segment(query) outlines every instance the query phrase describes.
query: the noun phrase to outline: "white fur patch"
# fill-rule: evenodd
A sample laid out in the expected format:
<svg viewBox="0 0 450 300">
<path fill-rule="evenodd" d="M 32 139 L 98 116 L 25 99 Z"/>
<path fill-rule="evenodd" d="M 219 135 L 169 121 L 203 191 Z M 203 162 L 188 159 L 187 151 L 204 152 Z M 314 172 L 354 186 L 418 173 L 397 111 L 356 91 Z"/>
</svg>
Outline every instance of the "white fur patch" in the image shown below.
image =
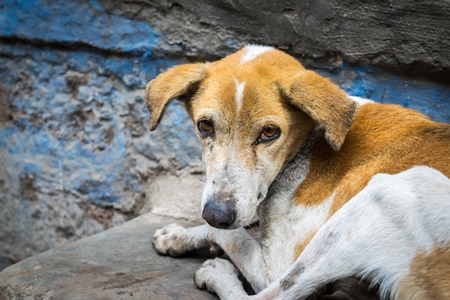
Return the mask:
<svg viewBox="0 0 450 300">
<path fill-rule="evenodd" d="M 271 247 L 264 247 L 264 254 L 268 267 L 269 275 L 272 282 L 281 276 L 292 264 L 296 259 L 291 249 L 295 249 L 296 245 L 305 242 L 308 236 L 318 230 L 327 220 L 328 215 L 334 199 L 335 192 L 327 199 L 316 206 L 293 205 L 289 210 L 287 215 L 272 215 L 268 237 L 262 244 L 268 243 Z M 274 214 L 277 212 L 273 211 Z"/>
<path fill-rule="evenodd" d="M 235 81 L 236 89 L 236 93 L 235 97 L 237 108 L 237 113 L 239 113 L 241 109 L 243 101 L 243 95 L 245 84 L 245 82 L 239 83 L 236 79 Z"/>
<path fill-rule="evenodd" d="M 356 102 L 358 102 L 359 106 L 362 106 L 368 103 L 373 103 L 375 102 L 369 99 L 359 97 L 355 96 L 349 96 L 350 98 Z"/>
<path fill-rule="evenodd" d="M 258 56 L 268 51 L 273 50 L 273 48 L 272 47 L 257 45 L 249 45 L 245 47 L 245 51 L 246 50 L 240 61 L 241 63 L 242 64 L 243 64 L 250 61 L 254 59 Z"/>
</svg>

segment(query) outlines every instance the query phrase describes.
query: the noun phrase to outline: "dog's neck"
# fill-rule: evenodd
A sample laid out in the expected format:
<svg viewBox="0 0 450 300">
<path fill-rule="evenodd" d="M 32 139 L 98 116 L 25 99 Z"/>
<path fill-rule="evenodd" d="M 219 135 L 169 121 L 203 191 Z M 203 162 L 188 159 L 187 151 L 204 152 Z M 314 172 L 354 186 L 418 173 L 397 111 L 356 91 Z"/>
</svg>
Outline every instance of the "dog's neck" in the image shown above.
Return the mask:
<svg viewBox="0 0 450 300">
<path fill-rule="evenodd" d="M 313 218 L 318 218 L 319 222 L 325 219 L 328 210 L 321 207 L 300 207 L 294 203 L 294 198 L 299 185 L 308 177 L 310 166 L 310 160 L 317 147 L 317 144 L 324 139 L 324 128 L 320 127 L 311 132 L 298 151 L 292 159 L 285 164 L 270 187 L 266 198 L 260 206 L 258 212 L 261 231 L 261 243 L 265 259 L 272 262 L 269 268 L 269 272 L 273 281 L 280 276 L 297 258 L 297 245 L 307 241 L 309 235 L 315 232 L 319 223 Z"/>
<path fill-rule="evenodd" d="M 278 206 L 283 208 L 277 213 L 283 213 L 283 210 L 288 210 L 291 205 L 291 202 L 298 187 L 308 174 L 311 155 L 316 144 L 319 140 L 323 139 L 325 128 L 320 126 L 308 134 L 307 138 L 293 158 L 285 163 L 283 167 L 269 188 L 268 193 L 265 199 L 261 204 L 259 208 L 259 218 L 261 223 L 268 219 L 271 213 L 275 213 L 270 208 L 275 201 Z"/>
<path fill-rule="evenodd" d="M 320 126 L 308 134 L 307 138 L 293 158 L 287 162 L 286 162 L 274 181 L 271 185 L 268 192 L 268 198 L 275 194 L 280 190 L 282 190 L 294 193 L 298 186 L 304 178 L 308 171 L 310 158 L 317 141 L 323 137 L 325 131 L 324 127 Z"/>
</svg>

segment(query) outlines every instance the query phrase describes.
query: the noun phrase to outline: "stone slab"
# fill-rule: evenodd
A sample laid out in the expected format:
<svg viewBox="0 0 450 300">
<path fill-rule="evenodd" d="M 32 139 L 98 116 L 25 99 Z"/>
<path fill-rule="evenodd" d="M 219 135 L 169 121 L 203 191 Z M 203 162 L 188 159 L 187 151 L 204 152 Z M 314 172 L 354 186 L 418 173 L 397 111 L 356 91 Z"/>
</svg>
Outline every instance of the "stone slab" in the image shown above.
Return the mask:
<svg viewBox="0 0 450 300">
<path fill-rule="evenodd" d="M 161 217 L 151 214 L 146 214 L 122 225 L 35 256 L 22 261 L 3 270 L 0 274 L 0 299 L 125 299 L 193 299 L 197 300 L 218 299 L 213 295 L 197 288 L 192 279 L 195 271 L 206 258 L 197 256 L 197 257 L 174 258 L 157 255 L 151 244 L 151 237 L 154 231 L 162 226 L 177 220 L 171 218 Z M 178 222 L 187 225 L 193 225 L 192 223 Z"/>
</svg>

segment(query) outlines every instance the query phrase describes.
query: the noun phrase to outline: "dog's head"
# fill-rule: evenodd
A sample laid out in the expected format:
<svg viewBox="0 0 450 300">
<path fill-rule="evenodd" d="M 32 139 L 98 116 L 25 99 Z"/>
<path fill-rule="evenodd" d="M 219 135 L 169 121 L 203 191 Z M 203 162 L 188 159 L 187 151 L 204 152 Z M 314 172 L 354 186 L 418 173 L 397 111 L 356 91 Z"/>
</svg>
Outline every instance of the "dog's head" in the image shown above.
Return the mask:
<svg viewBox="0 0 450 300">
<path fill-rule="evenodd" d="M 203 148 L 203 160 L 206 166 L 206 181 L 202 201 L 203 217 L 211 226 L 230 229 L 248 225 L 256 213 L 258 206 L 265 197 L 269 187 L 286 161 L 293 157 L 311 131 L 319 125 L 325 126 L 325 138 L 334 150 L 338 151 L 352 122 L 357 106 L 346 94 L 328 80 L 311 71 L 305 70 L 301 64 L 287 54 L 269 47 L 255 46 L 247 46 L 241 50 L 217 62 L 205 64 L 191 64 L 176 66 L 161 74 L 147 85 L 145 99 L 151 113 L 150 129 L 155 130 L 171 100 L 178 99 L 185 102 L 186 109 L 196 125 L 196 131 Z"/>
</svg>

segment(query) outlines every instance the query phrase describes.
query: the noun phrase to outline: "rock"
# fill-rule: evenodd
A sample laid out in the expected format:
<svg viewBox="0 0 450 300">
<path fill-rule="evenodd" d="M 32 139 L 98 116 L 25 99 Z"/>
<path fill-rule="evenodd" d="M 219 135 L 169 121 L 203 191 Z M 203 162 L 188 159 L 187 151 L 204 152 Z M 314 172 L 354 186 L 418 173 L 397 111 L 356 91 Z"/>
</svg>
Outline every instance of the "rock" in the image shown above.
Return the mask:
<svg viewBox="0 0 450 300">
<path fill-rule="evenodd" d="M 162 51 L 195 57 L 222 57 L 249 43 L 256 43 L 276 46 L 304 59 L 320 59 L 331 62 L 338 53 L 343 59 L 352 63 L 370 65 L 402 71 L 409 75 L 413 73 L 428 74 L 439 73 L 442 79 L 450 74 L 450 23 L 448 19 L 450 12 L 450 3 L 444 0 L 428 1 L 429 2 L 407 0 L 386 2 L 359 1 L 357 5 L 352 0 L 292 1 L 255 0 L 207 1 L 180 0 L 176 1 L 152 1 L 145 5 L 139 0 L 99 0 L 100 4 L 106 11 L 138 21 L 143 21 L 162 34 L 164 38 L 156 51 Z"/>
<path fill-rule="evenodd" d="M 166 118 L 156 132 L 151 133 L 148 129 L 148 111 L 143 100 L 144 90 L 127 87 L 117 74 L 148 80 L 157 75 L 156 70 L 175 64 L 170 60 L 157 60 L 146 58 L 133 58 L 110 55 L 106 58 L 98 53 L 87 51 L 75 51 L 26 45 L 19 43 L 5 47 L 0 40 L 0 77 L 4 79 L 0 85 L 0 103 L 3 108 L 0 114 L 0 167 L 6 172 L 0 172 L 0 196 L 2 203 L 0 214 L 0 256 L 11 257 L 19 261 L 41 252 L 87 236 L 109 227 L 123 222 L 160 206 L 149 203 L 155 196 L 148 186 L 157 186 L 167 190 L 186 189 L 192 187 L 176 181 L 168 181 L 164 177 L 182 170 L 189 174 L 191 164 L 200 162 L 200 146 L 196 140 L 193 125 L 180 103 L 175 103 L 168 109 Z M 200 197 L 177 198 L 172 195 L 171 200 L 189 204 L 199 210 Z M 57 64 L 39 59 L 42 52 L 51 53 L 60 59 Z M 109 75 L 98 75 L 97 70 L 108 68 L 115 71 Z M 165 211 L 166 215 L 179 216 L 176 210 L 172 214 Z M 16 52 L 21 57 L 17 61 L 13 58 Z M 169 187 L 158 184 L 160 180 Z M 190 188 L 188 195 L 193 195 Z"/>
<path fill-rule="evenodd" d="M 4 269 L 14 264 L 14 260 L 10 257 L 5 256 L 1 255 L 0 258 L 0 270 Z"/>
<path fill-rule="evenodd" d="M 126 74 L 123 78 L 123 80 L 126 86 L 130 88 L 138 88 L 143 86 L 142 80 L 138 77 L 132 74 Z"/>
<path fill-rule="evenodd" d="M 198 257 L 173 258 L 156 254 L 151 244 L 151 238 L 155 230 L 176 220 L 157 216 L 152 214 L 146 214 L 124 224 L 106 231 L 48 251 L 22 261 L 3 270 L 0 274 L 0 299 L 4 300 L 15 299 L 162 299 L 190 299 L 195 300 L 218 299 L 208 292 L 197 289 L 192 279 L 195 271 L 206 258 Z"/>
<path fill-rule="evenodd" d="M 72 71 L 69 71 L 65 74 L 66 84 L 68 88 L 71 93 L 77 93 L 77 90 L 78 92 L 80 86 L 85 84 L 88 82 L 87 75 Z"/>
</svg>

